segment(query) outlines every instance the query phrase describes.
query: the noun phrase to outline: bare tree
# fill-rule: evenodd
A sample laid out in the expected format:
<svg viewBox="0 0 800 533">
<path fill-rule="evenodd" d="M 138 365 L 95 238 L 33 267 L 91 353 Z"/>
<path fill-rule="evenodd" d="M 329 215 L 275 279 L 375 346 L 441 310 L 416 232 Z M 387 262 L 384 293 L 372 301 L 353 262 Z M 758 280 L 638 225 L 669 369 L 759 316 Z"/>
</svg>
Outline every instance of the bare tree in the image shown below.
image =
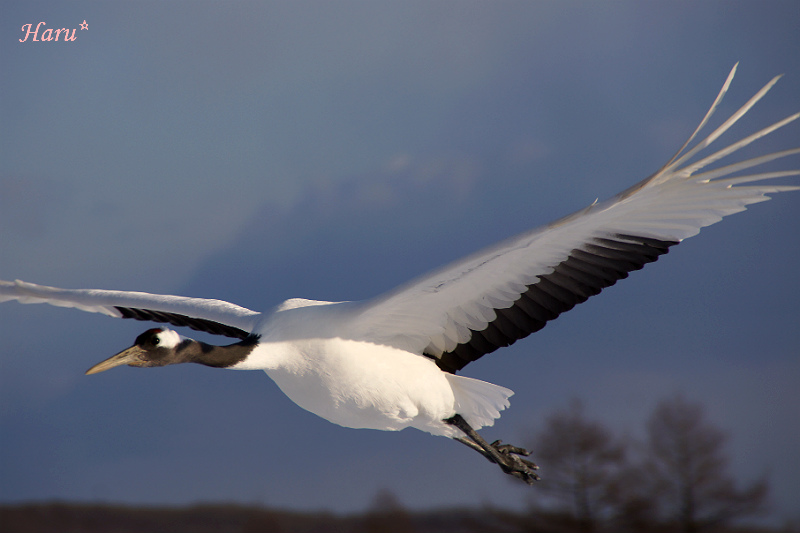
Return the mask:
<svg viewBox="0 0 800 533">
<path fill-rule="evenodd" d="M 743 489 L 738 489 L 733 479 L 727 474 L 728 460 L 724 453 L 724 447 L 727 437 L 722 431 L 706 420 L 702 406 L 685 400 L 679 396 L 658 403 L 647 424 L 647 446 L 648 456 L 646 471 L 653 484 L 653 492 L 660 502 L 666 516 L 679 525 L 682 531 L 689 533 L 697 532 L 710 526 L 721 525 L 737 518 L 755 514 L 763 510 L 768 490 L 766 480 L 762 479 Z"/>
<path fill-rule="evenodd" d="M 558 411 L 546 418 L 545 425 L 535 441 L 536 456 L 542 468 L 543 480 L 537 485 L 550 494 L 572 518 L 580 531 L 591 531 L 597 529 L 599 522 L 611 517 L 620 501 L 624 478 L 627 474 L 625 445 L 613 437 L 610 431 L 600 423 L 588 420 L 584 414 L 583 403 L 574 399 L 567 410 Z"/>
</svg>

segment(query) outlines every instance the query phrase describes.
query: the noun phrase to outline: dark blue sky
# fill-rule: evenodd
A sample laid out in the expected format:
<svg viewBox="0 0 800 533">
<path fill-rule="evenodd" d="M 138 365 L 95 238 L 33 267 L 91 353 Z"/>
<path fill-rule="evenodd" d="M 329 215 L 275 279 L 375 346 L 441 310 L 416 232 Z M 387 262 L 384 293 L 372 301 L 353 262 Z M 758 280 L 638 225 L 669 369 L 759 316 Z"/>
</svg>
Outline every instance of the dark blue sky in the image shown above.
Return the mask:
<svg viewBox="0 0 800 533">
<path fill-rule="evenodd" d="M 0 89 L 0 277 L 66 287 L 112 288 L 219 298 L 262 311 L 291 296 L 335 301 L 366 298 L 501 238 L 543 223 L 624 189 L 659 168 L 694 130 L 736 60 L 742 63 L 720 114 L 735 110 L 775 74 L 787 75 L 722 144 L 800 110 L 800 13 L 795 2 L 298 2 L 3 2 Z M 396 434 L 339 428 L 299 409 L 261 372 L 227 372 L 189 365 L 153 370 L 122 369 L 86 378 L 83 370 L 132 343 L 146 325 L 48 306 L 0 305 L 0 502 L 56 498 L 137 503 L 181 503 L 225 500 L 302 509 L 361 510 L 384 487 L 410 507 L 493 504 L 520 507 L 538 490 L 516 485 L 470 450 L 411 429 Z M 636 436 L 658 399 L 677 393 L 706 405 L 710 419 L 730 434 L 731 469 L 743 482 L 768 473 L 773 489 L 774 519 L 800 518 L 795 496 L 800 492 L 800 304 L 800 193 L 787 193 L 705 230 L 661 260 L 569 313 L 529 339 L 469 366 L 464 373 L 514 389 L 511 407 L 486 436 L 521 443 L 541 425 L 546 414 L 578 397 L 586 401 L 589 415 Z M 50 28 L 77 28 L 75 42 L 23 42 L 22 25 L 42 21 Z M 796 123 L 756 145 L 748 154 L 800 146 Z"/>
</svg>

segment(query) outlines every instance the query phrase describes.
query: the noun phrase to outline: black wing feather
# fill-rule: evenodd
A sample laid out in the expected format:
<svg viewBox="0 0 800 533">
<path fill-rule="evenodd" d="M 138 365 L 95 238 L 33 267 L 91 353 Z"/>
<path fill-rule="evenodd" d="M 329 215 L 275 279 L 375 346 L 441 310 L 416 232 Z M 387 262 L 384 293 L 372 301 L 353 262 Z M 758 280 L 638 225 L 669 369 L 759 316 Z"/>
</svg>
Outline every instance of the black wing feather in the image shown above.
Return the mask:
<svg viewBox="0 0 800 533">
<path fill-rule="evenodd" d="M 612 238 L 596 238 L 582 247 L 572 250 L 567 258 L 556 266 L 551 274 L 538 276 L 538 281 L 528 286 L 526 291 L 508 308 L 495 309 L 496 318 L 480 331 L 472 331 L 471 339 L 438 357 L 428 354 L 442 370 L 453 373 L 486 354 L 513 343 L 544 327 L 550 321 L 619 280 L 627 277 L 629 272 L 640 269 L 646 264 L 656 260 L 678 241 L 667 241 L 632 235 L 617 234 Z"/>
<path fill-rule="evenodd" d="M 168 323 L 175 326 L 184 327 L 188 327 L 196 331 L 200 331 L 223 336 L 240 339 L 246 339 L 252 335 L 241 329 L 209 320 L 196 318 L 180 314 L 144 309 L 114 306 L 121 313 L 123 318 L 133 319 L 143 321 L 151 321 L 161 323 Z"/>
</svg>

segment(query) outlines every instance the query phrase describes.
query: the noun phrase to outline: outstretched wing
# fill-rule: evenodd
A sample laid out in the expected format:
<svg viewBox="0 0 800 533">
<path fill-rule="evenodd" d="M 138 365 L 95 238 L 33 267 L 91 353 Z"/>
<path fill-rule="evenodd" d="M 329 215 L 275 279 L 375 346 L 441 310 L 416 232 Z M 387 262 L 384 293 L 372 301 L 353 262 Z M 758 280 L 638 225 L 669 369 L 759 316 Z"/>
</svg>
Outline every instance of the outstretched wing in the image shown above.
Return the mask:
<svg viewBox="0 0 800 533">
<path fill-rule="evenodd" d="M 711 164 L 798 118 L 800 112 L 696 161 L 691 160 L 742 117 L 780 78 L 776 77 L 711 134 L 686 150 L 720 103 L 736 71 L 735 65 L 716 100 L 691 137 L 667 164 L 650 177 L 605 202 L 595 204 L 548 225 L 517 236 L 447 266 L 366 303 L 354 320 L 354 336 L 399 347 L 429 356 L 444 370 L 453 373 L 476 359 L 541 329 L 546 323 L 667 252 L 669 248 L 728 215 L 744 210 L 748 204 L 768 200 L 767 194 L 796 189 L 800 187 L 762 184 L 766 179 L 800 175 L 800 171 L 748 173 L 740 172 L 767 162 L 800 153 L 800 148 L 769 154 L 706 171 Z"/>
<path fill-rule="evenodd" d="M 16 282 L 0 281 L 0 301 L 16 300 L 22 303 L 48 303 L 56 306 L 77 308 L 84 311 L 101 313 L 113 317 L 168 323 L 214 334 L 243 339 L 249 336 L 260 314 L 250 310 L 225 301 L 124 291 L 84 289 L 74 290 L 57 288 L 38 285 L 17 280 Z"/>
</svg>

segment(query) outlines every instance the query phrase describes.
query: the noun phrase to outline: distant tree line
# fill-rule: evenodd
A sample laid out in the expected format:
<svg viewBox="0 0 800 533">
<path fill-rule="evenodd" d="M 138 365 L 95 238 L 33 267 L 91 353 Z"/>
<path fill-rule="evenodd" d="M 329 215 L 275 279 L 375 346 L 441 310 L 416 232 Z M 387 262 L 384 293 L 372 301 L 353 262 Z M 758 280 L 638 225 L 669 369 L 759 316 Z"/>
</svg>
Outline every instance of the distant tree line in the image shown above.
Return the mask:
<svg viewBox="0 0 800 533">
<path fill-rule="evenodd" d="M 608 427 L 587 417 L 581 401 L 573 401 L 568 408 L 551 413 L 529 447 L 542 469 L 542 480 L 535 485 L 527 513 L 492 508 L 448 509 L 417 512 L 405 509 L 389 488 L 379 492 L 367 513 L 343 516 L 330 513 L 306 513 L 233 505 L 207 505 L 179 508 L 162 508 L 60 503 L 0 505 L 0 533 L 72 533 L 97 532 L 134 533 L 468 533 L 569 533 L 573 532 L 734 533 L 765 533 L 776 530 L 737 526 L 735 520 L 764 512 L 768 488 L 765 478 L 740 487 L 728 471 L 729 464 L 725 455 L 726 434 L 708 421 L 701 406 L 677 396 L 660 402 L 647 420 L 643 442 L 615 435 Z"/>
<path fill-rule="evenodd" d="M 567 409 L 557 411 L 547 417 L 543 428 L 534 438 L 530 448 L 542 468 L 542 480 L 537 485 L 540 498 L 532 507 L 529 525 L 531 531 L 634 531 L 695 533 L 720 529 L 739 519 L 765 512 L 768 489 L 766 477 L 741 487 L 728 471 L 729 463 L 725 454 L 726 434 L 707 420 L 701 405 L 678 396 L 661 401 L 647 420 L 644 442 L 614 435 L 608 427 L 587 417 L 582 402 L 574 400 Z"/>
</svg>

